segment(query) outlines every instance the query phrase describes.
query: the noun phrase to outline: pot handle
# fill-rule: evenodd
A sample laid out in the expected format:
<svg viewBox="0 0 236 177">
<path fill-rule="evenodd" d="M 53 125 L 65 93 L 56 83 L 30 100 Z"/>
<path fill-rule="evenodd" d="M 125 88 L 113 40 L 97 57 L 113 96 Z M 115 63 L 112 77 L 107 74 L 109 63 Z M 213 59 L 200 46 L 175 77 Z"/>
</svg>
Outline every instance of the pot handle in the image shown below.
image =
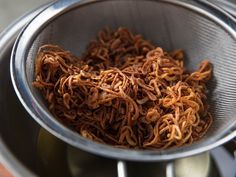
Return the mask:
<svg viewBox="0 0 236 177">
<path fill-rule="evenodd" d="M 174 163 L 175 162 L 171 161 L 167 163 L 166 166 L 166 177 L 175 177 Z"/>
<path fill-rule="evenodd" d="M 117 173 L 118 175 L 116 176 L 121 177 L 128 177 L 127 173 L 127 169 L 126 162 L 121 160 L 120 159 L 117 163 Z"/>
<path fill-rule="evenodd" d="M 128 177 L 127 171 L 127 167 L 126 162 L 122 160 L 118 160 L 117 163 L 117 176 L 120 177 Z M 174 167 L 174 163 L 175 162 L 171 161 L 167 163 L 166 166 L 166 177 L 175 177 Z"/>
</svg>

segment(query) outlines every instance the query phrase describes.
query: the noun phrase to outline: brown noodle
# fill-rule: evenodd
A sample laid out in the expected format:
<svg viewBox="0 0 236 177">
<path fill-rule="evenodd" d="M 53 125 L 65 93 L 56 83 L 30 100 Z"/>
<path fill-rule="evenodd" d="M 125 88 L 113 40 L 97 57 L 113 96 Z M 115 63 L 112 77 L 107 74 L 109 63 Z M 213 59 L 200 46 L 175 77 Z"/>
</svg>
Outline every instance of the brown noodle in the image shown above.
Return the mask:
<svg viewBox="0 0 236 177">
<path fill-rule="evenodd" d="M 32 84 L 41 90 L 49 105 L 49 108 L 53 115 L 59 119 L 65 124 L 83 136 L 89 139 L 119 147 L 144 149 L 149 148 L 165 148 L 173 146 L 180 146 L 191 143 L 203 136 L 213 121 L 211 115 L 208 111 L 208 106 L 206 102 L 206 82 L 210 79 L 212 72 L 212 65 L 206 60 L 202 61 L 198 70 L 191 72 L 186 71 L 184 67 L 182 50 L 177 50 L 171 53 L 164 52 L 161 48 L 157 47 L 145 40 L 139 35 L 134 35 L 125 28 L 119 28 L 114 32 L 108 29 L 100 31 L 96 40 L 90 43 L 85 54 L 82 58 L 77 57 L 55 45 L 44 45 L 39 49 L 35 66 L 35 80 Z"/>
</svg>

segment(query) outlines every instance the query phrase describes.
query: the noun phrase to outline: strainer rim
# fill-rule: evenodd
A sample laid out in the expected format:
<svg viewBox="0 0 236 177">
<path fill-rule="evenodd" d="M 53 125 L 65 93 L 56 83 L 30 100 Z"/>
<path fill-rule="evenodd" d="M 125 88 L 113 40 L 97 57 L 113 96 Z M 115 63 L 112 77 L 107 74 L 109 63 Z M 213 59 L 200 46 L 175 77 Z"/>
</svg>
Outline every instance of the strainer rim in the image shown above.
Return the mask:
<svg viewBox="0 0 236 177">
<path fill-rule="evenodd" d="M 101 1 L 93 0 L 88 1 L 76 0 L 67 0 L 63 1 L 57 1 L 51 5 L 38 15 L 22 30 L 15 43 L 12 51 L 10 71 L 11 73 L 11 79 L 16 93 L 20 101 L 29 114 L 44 128 L 57 137 L 71 145 L 89 152 L 108 157 L 119 159 L 142 161 L 152 161 L 169 160 L 188 156 L 200 153 L 209 150 L 222 144 L 228 141 L 236 136 L 236 130 L 226 133 L 226 135 L 220 135 L 218 138 L 210 139 L 208 145 L 204 145 L 204 142 L 200 142 L 187 146 L 176 148 L 172 148 L 165 150 L 133 150 L 121 149 L 91 141 L 74 132 L 60 123 L 51 115 L 44 111 L 33 95 L 26 80 L 25 65 L 25 60 L 27 53 L 25 49 L 29 50 L 31 44 L 33 40 L 34 36 L 30 36 L 29 34 L 37 34 L 39 30 L 46 26 L 49 20 L 52 20 L 74 8 L 78 8 L 81 6 L 102 2 L 108 0 L 99 0 Z M 236 26 L 234 21 L 229 14 L 228 16 L 226 13 L 222 14 L 222 18 L 226 18 L 230 21 L 226 23 L 205 10 L 201 9 L 199 4 L 195 4 L 195 1 L 188 1 L 188 3 L 183 1 L 160 0 L 156 2 L 172 3 L 172 4 L 198 11 L 209 17 L 214 17 L 217 22 L 224 26 L 231 35 L 236 39 L 236 33 L 231 25 Z M 27 30 L 32 32 L 32 28 L 34 33 L 28 33 Z M 33 25 L 38 24 L 38 29 Z M 147 0 L 151 2 L 156 0 Z M 60 7 L 64 5 L 69 7 Z"/>
</svg>

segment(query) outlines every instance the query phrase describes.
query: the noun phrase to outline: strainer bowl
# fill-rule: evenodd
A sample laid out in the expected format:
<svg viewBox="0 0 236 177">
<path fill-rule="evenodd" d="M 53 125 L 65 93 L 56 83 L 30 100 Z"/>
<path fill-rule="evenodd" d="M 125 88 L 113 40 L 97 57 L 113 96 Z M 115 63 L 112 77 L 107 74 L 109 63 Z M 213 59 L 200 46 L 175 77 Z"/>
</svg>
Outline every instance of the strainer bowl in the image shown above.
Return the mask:
<svg viewBox="0 0 236 177">
<path fill-rule="evenodd" d="M 96 154 L 119 159 L 146 161 L 153 161 L 168 160 L 192 155 L 206 151 L 222 144 L 236 136 L 236 60 L 236 22 L 231 16 L 218 8 L 204 1 L 194 1 L 188 0 L 184 1 L 162 0 L 155 1 L 151 0 L 102 0 L 98 1 L 94 0 L 87 1 L 71 0 L 59 1 L 52 4 L 31 21 L 20 34 L 14 46 L 11 61 L 11 76 L 15 90 L 22 104 L 32 117 L 42 126 L 59 138 L 76 147 Z M 214 121 L 207 133 L 202 139 L 192 144 L 181 147 L 164 150 L 130 150 L 117 148 L 91 141 L 74 132 L 56 120 L 49 111 L 46 103 L 39 91 L 31 85 L 34 78 L 34 67 L 35 57 L 40 46 L 47 43 L 55 44 L 77 55 L 81 55 L 89 41 L 95 38 L 96 33 L 103 28 L 108 26 L 114 29 L 120 26 L 126 27 L 136 34 L 141 34 L 147 39 L 169 51 L 180 48 L 184 50 L 186 54 L 187 69 L 195 69 L 200 61 L 206 58 L 213 64 L 214 70 L 213 78 L 208 85 L 209 91 L 208 100 Z"/>
</svg>

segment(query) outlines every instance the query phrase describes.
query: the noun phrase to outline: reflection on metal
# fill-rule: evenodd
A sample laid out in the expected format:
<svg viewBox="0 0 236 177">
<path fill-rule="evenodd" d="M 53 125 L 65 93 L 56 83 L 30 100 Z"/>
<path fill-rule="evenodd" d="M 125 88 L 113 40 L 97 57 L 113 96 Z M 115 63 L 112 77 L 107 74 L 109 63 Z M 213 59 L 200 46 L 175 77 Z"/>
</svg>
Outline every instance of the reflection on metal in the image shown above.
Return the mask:
<svg viewBox="0 0 236 177">
<path fill-rule="evenodd" d="M 118 177 L 128 177 L 127 174 L 126 163 L 123 161 L 118 161 L 117 163 L 117 167 Z"/>
<path fill-rule="evenodd" d="M 176 160 L 174 164 L 175 166 L 175 171 L 176 177 L 190 177 L 188 176 L 195 177 L 208 177 L 208 176 L 210 172 L 210 167 L 211 165 L 210 156 L 208 152 L 207 153 L 203 153 L 199 155 L 194 156 L 180 159 Z"/>
<path fill-rule="evenodd" d="M 113 177 L 117 176 L 117 161 L 113 159 L 104 158 L 99 156 L 94 155 L 73 147 L 69 145 L 67 145 L 66 154 L 66 160 L 68 168 L 69 168 L 70 174 L 73 177 Z"/>
<path fill-rule="evenodd" d="M 236 5 L 236 1 L 234 0 L 209 0 L 210 2 L 220 7 L 235 17 L 236 17 L 236 9 L 235 11 Z"/>
<path fill-rule="evenodd" d="M 175 173 L 174 169 L 175 167 L 173 162 L 168 162 L 166 166 L 166 177 L 175 177 Z"/>
<path fill-rule="evenodd" d="M 48 173 L 44 175 L 63 177 L 64 176 L 69 176 L 69 171 L 68 166 L 66 160 L 66 151 L 67 145 L 63 142 L 51 134 L 46 131 L 45 129 L 41 128 L 39 132 L 37 146 L 37 150 L 39 157 L 42 161 L 43 166 L 44 170 Z"/>
</svg>

